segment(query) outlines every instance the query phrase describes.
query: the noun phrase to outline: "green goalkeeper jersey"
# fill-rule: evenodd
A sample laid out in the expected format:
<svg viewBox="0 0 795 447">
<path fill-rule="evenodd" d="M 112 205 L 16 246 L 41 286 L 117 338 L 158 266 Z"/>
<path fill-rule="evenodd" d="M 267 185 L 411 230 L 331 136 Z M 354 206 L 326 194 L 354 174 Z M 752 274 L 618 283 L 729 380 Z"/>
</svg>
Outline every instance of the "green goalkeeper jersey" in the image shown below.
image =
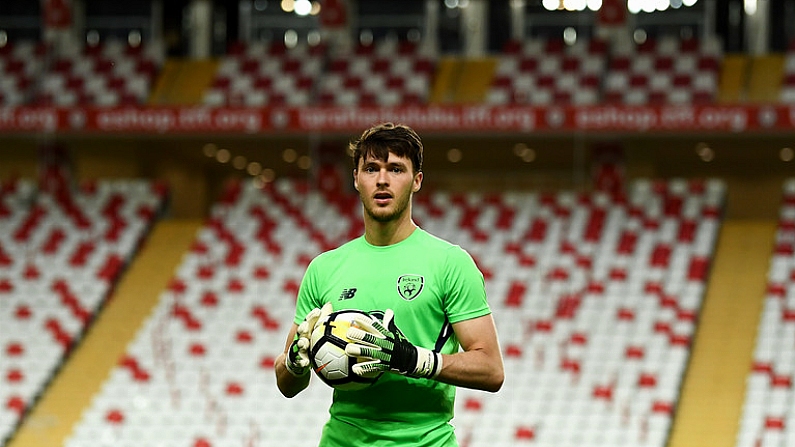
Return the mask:
<svg viewBox="0 0 795 447">
<path fill-rule="evenodd" d="M 460 347 L 450 324 L 490 314 L 483 276 L 470 256 L 463 249 L 417 228 L 407 239 L 390 246 L 373 246 L 360 237 L 315 258 L 308 267 L 298 294 L 295 322 L 299 325 L 312 309 L 331 301 L 334 311 L 349 309 L 382 312 L 390 308 L 394 311 L 396 324 L 413 344 L 446 354 L 457 353 Z M 324 428 L 320 446 L 457 446 L 451 421 L 453 415 L 455 387 L 430 379 L 416 379 L 392 373 L 384 373 L 375 384 L 363 390 L 351 391 L 334 390 L 329 420 Z"/>
</svg>

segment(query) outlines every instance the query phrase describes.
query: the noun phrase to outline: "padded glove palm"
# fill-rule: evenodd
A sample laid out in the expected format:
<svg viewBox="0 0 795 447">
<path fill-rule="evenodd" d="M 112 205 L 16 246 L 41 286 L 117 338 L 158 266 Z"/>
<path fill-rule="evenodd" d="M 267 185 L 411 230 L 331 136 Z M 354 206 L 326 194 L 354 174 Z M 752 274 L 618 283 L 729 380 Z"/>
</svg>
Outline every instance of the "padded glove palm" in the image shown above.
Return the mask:
<svg viewBox="0 0 795 447">
<path fill-rule="evenodd" d="M 393 310 L 387 309 L 382 321 L 362 317 L 356 319 L 356 324 L 351 326 L 346 333 L 350 342 L 346 347 L 346 353 L 352 356 L 367 359 L 353 364 L 353 372 L 358 375 L 367 377 L 377 372 L 390 371 L 417 378 L 435 378 L 442 369 L 442 358 L 440 354 L 425 348 L 415 346 L 409 341 L 395 323 Z"/>
</svg>

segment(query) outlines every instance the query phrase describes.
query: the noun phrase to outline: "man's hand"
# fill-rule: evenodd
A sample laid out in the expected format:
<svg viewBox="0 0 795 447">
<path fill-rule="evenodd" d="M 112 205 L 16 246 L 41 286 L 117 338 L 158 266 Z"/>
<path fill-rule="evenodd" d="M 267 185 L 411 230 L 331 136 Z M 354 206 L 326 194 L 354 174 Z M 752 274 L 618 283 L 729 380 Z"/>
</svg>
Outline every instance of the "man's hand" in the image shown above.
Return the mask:
<svg viewBox="0 0 795 447">
<path fill-rule="evenodd" d="M 332 306 L 330 302 L 324 305 L 322 309 L 315 308 L 306 316 L 303 322 L 299 325 L 293 341 L 288 350 L 285 360 L 285 365 L 288 371 L 295 376 L 302 376 L 308 373 L 310 366 L 309 354 L 310 340 L 311 335 L 317 323 L 332 313 Z"/>
<path fill-rule="evenodd" d="M 442 369 L 442 359 L 441 354 L 414 345 L 407 339 L 394 322 L 394 313 L 391 309 L 387 309 L 382 322 L 362 316 L 356 318 L 355 324 L 348 329 L 347 336 L 351 341 L 346 347 L 346 353 L 351 356 L 369 359 L 353 365 L 353 372 L 358 375 L 368 377 L 383 371 L 390 371 L 418 378 L 435 378 Z"/>
</svg>

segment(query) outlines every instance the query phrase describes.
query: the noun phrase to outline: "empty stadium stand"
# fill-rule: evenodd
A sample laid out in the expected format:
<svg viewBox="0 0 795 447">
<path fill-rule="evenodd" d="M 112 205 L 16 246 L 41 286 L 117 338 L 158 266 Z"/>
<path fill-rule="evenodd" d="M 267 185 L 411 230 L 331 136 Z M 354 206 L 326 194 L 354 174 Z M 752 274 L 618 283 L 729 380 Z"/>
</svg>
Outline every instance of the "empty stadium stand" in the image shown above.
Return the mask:
<svg viewBox="0 0 795 447">
<path fill-rule="evenodd" d="M 637 181 L 627 197 L 567 192 L 484 194 L 423 193 L 416 198 L 415 217 L 421 226 L 468 248 L 483 271 L 504 349 L 508 381 L 496 395 L 459 390 L 455 423 L 462 446 L 499 445 L 665 445 L 697 321 L 724 202 L 723 184 L 717 181 L 677 181 Z M 314 255 L 361 233 L 356 199 L 330 198 L 302 183 L 281 179 L 263 191 L 248 183 L 233 184 L 214 208 L 167 289 L 65 444 L 69 447 L 147 445 L 221 446 L 231 443 L 315 445 L 329 404 L 330 389 L 317 380 L 299 398 L 285 399 L 275 392 L 273 364 L 293 315 L 294 300 L 303 271 Z M 294 430 L 294 414 L 302 414 L 302 430 Z"/>
<path fill-rule="evenodd" d="M 97 105 L 102 106 L 133 105 L 146 103 L 152 86 L 164 60 L 163 47 L 152 43 L 134 46 L 119 40 L 109 40 L 100 44 L 71 49 L 52 56 L 49 65 L 42 75 L 38 92 L 34 100 L 36 104 L 65 106 L 82 105 Z"/>
<path fill-rule="evenodd" d="M 0 48 L 0 74 L 4 75 L 0 87 L 0 104 L 15 106 L 27 104 L 46 106 L 84 106 L 88 105 L 109 106 L 145 104 L 148 100 L 150 91 L 165 57 L 162 46 L 154 43 L 144 43 L 134 46 L 116 39 L 94 45 L 76 46 L 56 51 L 40 42 L 26 41 L 10 42 Z"/>
<path fill-rule="evenodd" d="M 427 103 L 431 83 L 433 79 L 436 56 L 424 51 L 418 44 L 407 41 L 382 40 L 369 45 L 359 45 L 351 52 L 337 52 L 330 56 L 326 74 L 319 80 L 317 95 L 317 103 L 324 105 L 368 105 L 390 106 Z"/>
<path fill-rule="evenodd" d="M 712 103 L 716 98 L 722 55 L 721 43 L 716 39 L 679 39 L 675 37 L 664 37 L 657 40 L 650 39 L 641 44 L 633 44 L 617 45 L 612 48 L 611 58 L 605 79 L 603 101 L 610 103 L 641 104 L 671 104 Z"/>
<path fill-rule="evenodd" d="M 785 182 L 776 235 L 768 273 L 768 283 L 761 318 L 758 323 L 755 350 L 746 385 L 745 400 L 736 441 L 736 447 L 759 447 L 781 445 L 790 445 L 795 442 L 795 407 L 792 403 L 792 383 L 795 376 L 795 309 L 795 240 L 795 179 Z"/>
<path fill-rule="evenodd" d="M 611 45 L 599 40 L 582 40 L 568 46 L 560 40 L 537 38 L 522 42 L 509 41 L 496 59 L 496 68 L 481 72 L 492 78 L 486 93 L 476 92 L 487 104 L 574 105 L 593 105 L 601 102 L 635 104 L 710 102 L 715 100 L 722 54 L 719 41 L 712 39 L 703 41 L 666 38 L 641 45 Z M 420 43 L 380 39 L 369 45 L 358 45 L 348 50 L 304 43 L 289 48 L 278 42 L 234 43 L 219 60 L 212 81 L 199 101 L 207 106 L 304 106 L 308 105 L 385 106 L 427 104 L 431 97 L 439 57 Z M 37 42 L 12 42 L 0 48 L 0 69 L 4 75 L 0 88 L 0 101 L 7 105 L 31 104 L 64 106 L 87 105 L 110 106 L 143 104 L 148 102 L 165 62 L 163 47 L 150 42 L 135 46 L 117 40 L 109 40 L 98 44 L 64 50 L 58 53 Z M 786 101 L 787 84 L 786 80 L 780 96 Z M 469 102 L 479 99 L 470 92 L 467 97 Z M 154 102 L 164 102 L 162 91 Z M 178 103 L 194 102 L 181 98 Z"/>
<path fill-rule="evenodd" d="M 579 41 L 573 45 L 566 45 L 561 40 L 539 39 L 508 43 L 503 51 L 487 102 L 491 104 L 522 104 L 545 105 L 556 104 L 593 105 L 599 103 L 643 105 L 648 104 L 675 104 L 708 103 L 715 101 L 722 54 L 721 43 L 716 39 L 682 39 L 667 36 L 656 40 L 648 40 L 641 44 L 629 42 L 611 45 L 597 39 Z"/>
<path fill-rule="evenodd" d="M 631 41 L 613 44 L 597 39 L 581 39 L 570 45 L 558 39 L 536 37 L 522 41 L 509 40 L 501 52 L 481 60 L 451 60 L 454 73 L 443 72 L 445 59 L 421 43 L 383 39 L 368 45 L 359 44 L 348 50 L 303 42 L 293 47 L 270 41 L 232 43 L 223 57 L 192 64 L 176 61 L 167 66 L 163 45 L 147 41 L 138 45 L 111 39 L 94 45 L 76 46 L 57 53 L 39 41 L 12 41 L 0 47 L 0 105 L 82 106 L 91 105 L 106 107 L 151 104 L 179 104 L 250 107 L 328 105 L 345 106 L 393 106 L 438 103 L 484 103 L 488 105 L 571 105 L 622 104 L 632 105 L 699 104 L 746 101 L 795 103 L 795 43 L 785 53 L 750 60 L 746 55 L 725 54 L 718 37 L 682 39 L 668 35 L 636 44 Z M 439 91 L 434 91 L 437 76 L 450 77 Z M 208 71 L 192 86 L 196 69 Z M 161 73 L 167 78 L 159 86 Z M 173 93 L 175 86 L 185 90 Z M 468 74 L 472 79 L 457 79 Z"/>
<path fill-rule="evenodd" d="M 134 255 L 164 205 L 166 190 L 153 182 L 132 180 L 128 181 L 101 181 L 86 183 L 77 191 L 60 190 L 47 192 L 28 181 L 10 181 L 3 184 L 0 194 L 0 298 L 3 304 L 0 308 L 0 391 L 0 445 L 9 438 L 86 330 L 110 293 L 129 259 Z"/>
<path fill-rule="evenodd" d="M 414 104 L 426 102 L 434 67 L 433 59 L 422 52 L 416 44 L 386 40 L 369 45 L 360 45 L 347 52 L 320 44 L 313 46 L 305 44 L 289 49 L 280 43 L 235 44 L 221 61 L 216 78 L 203 101 L 208 105 L 246 105 L 250 106 L 281 105 L 299 106 L 312 104 L 329 105 L 383 105 L 390 106 L 409 103 Z"/>
<path fill-rule="evenodd" d="M 602 77 L 608 61 L 608 44 L 599 40 L 582 40 L 571 46 L 565 45 L 562 40 L 539 38 L 522 41 L 509 41 L 500 55 L 491 89 L 487 94 L 486 103 L 497 105 L 507 104 L 558 105 L 572 104 L 579 105 L 593 105 L 599 101 Z"/>
<path fill-rule="evenodd" d="M 325 51 L 325 45 L 310 46 L 305 44 L 289 49 L 281 42 L 260 42 L 251 44 L 241 43 L 231 45 L 226 55 L 222 57 L 214 80 L 204 96 L 204 104 L 214 106 L 304 106 L 310 104 L 314 87 L 323 68 Z"/>
<path fill-rule="evenodd" d="M 21 41 L 8 43 L 0 48 L 0 105 L 16 106 L 30 102 L 31 91 L 35 89 L 36 79 L 45 62 L 44 57 L 47 50 L 44 45 L 30 40 Z"/>
<path fill-rule="evenodd" d="M 462 445 L 542 445 L 546 446 L 665 445 L 697 321 L 718 225 L 723 194 L 721 183 L 672 181 L 667 183 L 636 182 L 626 203 L 602 195 L 582 196 L 563 193 L 547 196 L 507 197 L 501 202 L 509 207 L 489 210 L 474 221 L 467 244 L 492 276 L 488 285 L 505 355 L 507 380 L 504 389 L 495 396 L 460 389 L 456 420 Z M 492 226 L 504 226 L 512 208 L 521 211 L 513 217 L 515 226 L 500 237 L 497 253 L 480 252 L 477 240 L 496 236 L 480 232 Z M 470 220 L 472 209 L 466 206 L 460 218 Z"/>
</svg>

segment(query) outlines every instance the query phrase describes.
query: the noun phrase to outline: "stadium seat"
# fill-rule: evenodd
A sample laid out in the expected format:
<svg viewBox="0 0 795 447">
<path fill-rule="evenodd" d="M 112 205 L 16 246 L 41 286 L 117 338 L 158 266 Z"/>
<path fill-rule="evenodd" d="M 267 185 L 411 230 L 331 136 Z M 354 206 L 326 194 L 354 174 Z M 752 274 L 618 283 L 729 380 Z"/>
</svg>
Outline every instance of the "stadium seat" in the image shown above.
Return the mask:
<svg viewBox="0 0 795 447">
<path fill-rule="evenodd" d="M 258 107 L 272 105 L 306 106 L 310 103 L 314 86 L 323 66 L 326 49 L 324 45 L 309 46 L 305 43 L 290 49 L 277 42 L 242 43 L 237 42 L 231 45 L 226 55 L 221 58 L 215 80 L 210 89 L 205 92 L 203 100 L 205 105 L 216 106 L 249 106 Z"/>
<path fill-rule="evenodd" d="M 41 83 L 32 100 L 35 104 L 65 106 L 85 105 L 110 106 L 145 103 L 164 58 L 163 49 L 158 45 L 151 43 L 136 46 L 132 46 L 125 42 L 112 39 L 106 42 L 81 48 L 75 47 L 53 56 L 53 61 L 47 66 L 42 66 Z"/>
<path fill-rule="evenodd" d="M 0 220 L 10 232 L 0 235 L 0 298 L 5 303 L 0 309 L 0 350 L 0 440 L 8 437 L 26 414 L 68 354 L 90 325 L 119 276 L 127 260 L 133 256 L 164 203 L 165 197 L 147 181 L 98 182 L 84 185 L 80 190 L 40 190 L 30 182 L 20 181 L 3 187 L 0 196 Z M 102 244 L 95 243 L 98 237 L 102 238 Z"/>
<path fill-rule="evenodd" d="M 582 41 L 572 46 L 565 46 L 559 40 L 531 39 L 524 42 L 509 41 L 503 53 L 499 55 L 494 78 L 487 94 L 486 102 L 491 105 L 524 104 L 542 105 L 559 104 L 593 105 L 598 101 L 600 86 L 597 81 L 606 65 L 606 45 L 598 40 Z"/>
<path fill-rule="evenodd" d="M 614 46 L 605 77 L 604 100 L 608 103 L 622 103 L 639 105 L 648 104 L 674 104 L 707 103 L 713 102 L 716 96 L 721 55 L 720 43 L 716 38 L 692 39 L 679 39 L 669 36 L 665 36 L 656 41 L 649 40 L 636 46 L 627 44 Z"/>
<path fill-rule="evenodd" d="M 332 74 L 319 79 L 317 93 L 317 100 L 320 105 L 365 106 L 395 106 L 422 103 L 427 101 L 433 76 L 435 62 L 431 55 L 427 54 L 420 45 L 412 42 L 385 39 L 366 46 L 360 45 L 351 52 L 333 50 L 326 69 Z"/>
<path fill-rule="evenodd" d="M 34 41 L 20 40 L 22 41 L 10 42 L 3 46 L 0 52 L 0 105 L 11 106 L 19 106 L 29 102 L 32 94 L 31 89 L 34 85 L 34 81 L 45 64 L 45 57 L 46 47 Z"/>
</svg>

